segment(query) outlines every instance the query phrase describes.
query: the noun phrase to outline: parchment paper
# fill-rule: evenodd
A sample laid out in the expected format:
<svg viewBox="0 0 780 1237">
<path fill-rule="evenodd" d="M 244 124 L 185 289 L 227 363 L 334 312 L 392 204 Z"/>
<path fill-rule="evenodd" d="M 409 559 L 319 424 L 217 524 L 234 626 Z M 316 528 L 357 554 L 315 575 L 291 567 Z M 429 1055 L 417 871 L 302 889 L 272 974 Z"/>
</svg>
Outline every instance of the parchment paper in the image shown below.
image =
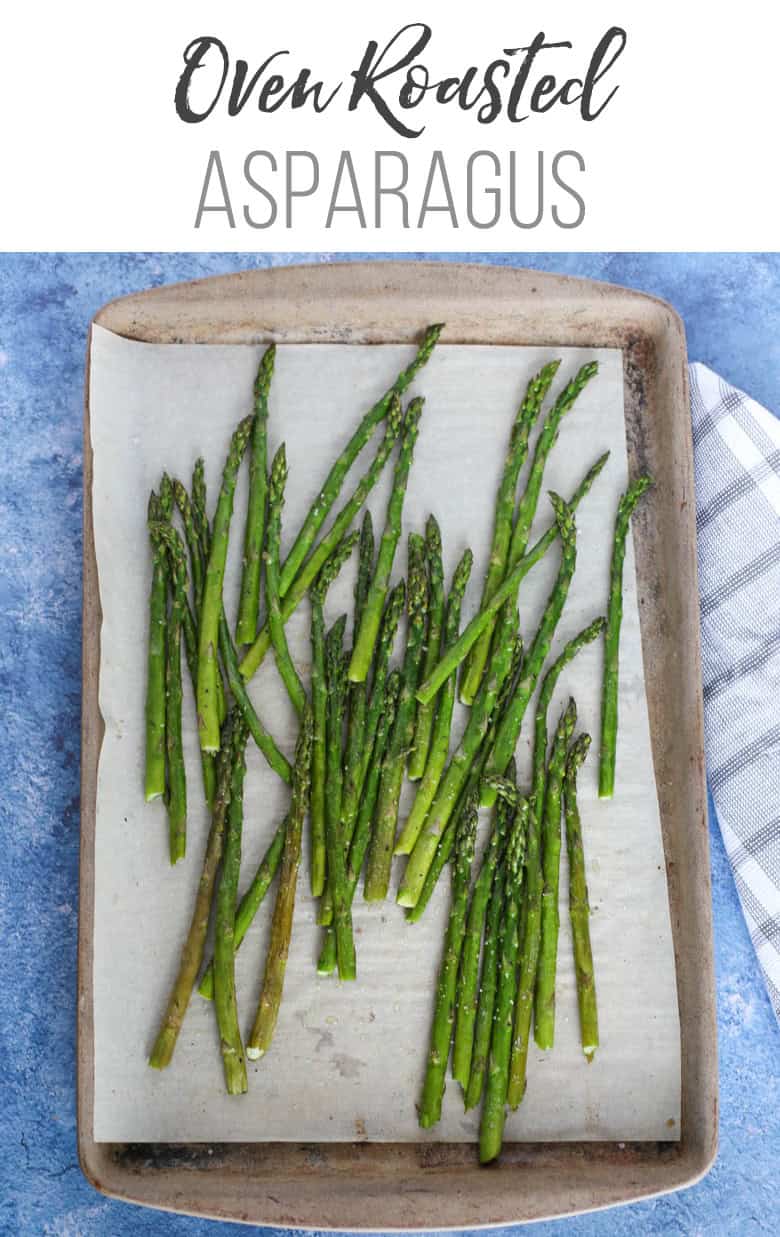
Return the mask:
<svg viewBox="0 0 780 1237">
<path fill-rule="evenodd" d="M 171 1068 L 158 1074 L 146 1062 L 189 918 L 207 830 L 189 684 L 185 704 L 190 813 L 186 862 L 169 868 L 164 807 L 144 804 L 142 767 L 149 556 L 145 520 L 148 493 L 164 468 L 188 481 L 195 457 L 203 453 L 213 502 L 230 430 L 247 410 L 260 349 L 247 346 L 154 346 L 129 342 L 96 327 L 92 338 L 90 406 L 94 455 L 94 522 L 102 608 L 100 706 L 106 723 L 97 795 L 94 975 L 96 1139 L 126 1141 L 231 1140 L 473 1140 L 479 1114 L 464 1114 L 459 1089 L 449 1081 L 441 1124 L 425 1134 L 418 1129 L 415 1110 L 424 1064 L 450 882 L 444 877 L 421 924 L 409 926 L 393 901 L 367 906 L 358 894 L 354 909 L 359 978 L 353 986 L 317 977 L 314 966 L 320 940 L 303 865 L 284 999 L 272 1051 L 250 1069 L 250 1092 L 243 1098 L 226 1097 L 212 1005 L 194 995 Z M 589 1067 L 579 1049 L 564 847 L 555 1049 L 530 1054 L 527 1098 L 506 1125 L 509 1140 L 674 1139 L 679 1135 L 680 1077 L 678 1009 L 666 882 L 644 688 L 633 551 L 630 537 L 626 557 L 617 795 L 612 803 L 598 803 L 595 750 L 580 778 L 602 1045 Z M 553 355 L 563 355 L 559 384 L 593 355 L 601 370 L 566 420 L 544 483 L 568 496 L 589 464 L 608 446 L 611 460 L 578 514 L 579 562 L 554 648 L 605 608 L 611 522 L 627 474 L 620 352 L 440 345 L 415 386 L 427 399 L 404 515 L 405 530 L 420 528 L 432 508 L 442 524 L 447 576 L 468 542 L 478 563 L 463 612 L 470 616 L 478 602 L 492 525 L 493 497 L 514 412 L 530 374 Z M 360 417 L 412 355 L 409 347 L 329 345 L 280 346 L 271 397 L 270 446 L 286 439 L 290 474 L 286 511 L 287 546 L 331 461 Z M 250 743 L 242 888 L 253 871 L 285 809 L 286 791 Z M 553 722 L 570 692 L 578 701 L 580 726 L 598 736 L 601 647 L 585 650 L 562 679 L 550 716 Z M 240 951 L 236 973 L 243 1027 L 253 1019 L 273 898 L 269 898 Z M 289 753 L 294 743 L 294 722 L 270 657 L 251 686 L 260 714 Z M 530 637 L 558 566 L 554 549 L 523 583 L 523 630 Z M 241 477 L 225 596 L 229 613 L 236 603 L 246 481 Z M 304 604 L 289 625 L 290 642 L 302 672 L 308 671 L 308 608 Z M 351 609 L 353 564 L 328 598 L 329 619 Z M 369 504 L 381 531 L 390 472 Z M 528 723 L 517 753 L 524 776 L 529 768 Z M 544 531 L 552 512 L 542 499 L 535 532 Z M 402 549 L 395 576 L 406 567 Z"/>
</svg>

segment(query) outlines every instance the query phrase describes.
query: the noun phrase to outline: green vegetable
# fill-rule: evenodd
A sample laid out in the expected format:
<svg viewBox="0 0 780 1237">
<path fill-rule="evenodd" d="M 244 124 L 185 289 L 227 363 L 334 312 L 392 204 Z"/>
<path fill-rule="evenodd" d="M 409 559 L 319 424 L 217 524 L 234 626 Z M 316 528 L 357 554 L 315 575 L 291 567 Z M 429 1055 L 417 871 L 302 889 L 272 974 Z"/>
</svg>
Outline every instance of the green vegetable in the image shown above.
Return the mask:
<svg viewBox="0 0 780 1237">
<path fill-rule="evenodd" d="M 356 458 L 370 439 L 377 425 L 387 417 L 394 406 L 400 408 L 400 398 L 408 388 L 421 368 L 426 364 L 437 342 L 444 324 L 437 324 L 427 328 L 420 346 L 413 360 L 398 376 L 393 384 L 373 407 L 368 410 L 349 442 L 332 467 L 308 514 L 283 567 L 280 583 L 280 591 L 283 598 L 288 593 L 314 543 L 317 533 L 327 517 L 341 490 L 344 481 Z M 346 527 L 339 532 L 336 541 L 344 534 Z M 304 593 L 311 581 L 312 576 L 304 587 Z"/>
<path fill-rule="evenodd" d="M 228 682 L 236 707 L 256 744 L 270 766 L 279 777 L 289 785 L 292 780 L 292 767 L 270 734 L 263 725 L 250 699 L 245 685 L 239 671 L 237 655 L 223 607 L 219 622 L 219 648 L 227 675 Z"/>
<path fill-rule="evenodd" d="M 545 398 L 561 362 L 557 360 L 546 365 L 531 379 L 513 425 L 503 472 L 496 496 L 492 545 L 482 594 L 481 609 L 490 601 L 503 580 L 507 567 L 512 533 L 518 477 L 527 456 L 530 433 L 538 418 Z M 471 705 L 479 687 L 489 655 L 494 625 L 492 620 L 486 627 L 472 650 L 462 679 L 460 694 L 463 703 Z"/>
<path fill-rule="evenodd" d="M 172 485 L 175 502 L 180 514 L 190 561 L 190 572 L 192 580 L 195 611 L 199 615 L 202 602 L 204 565 L 203 554 L 199 536 L 195 526 L 195 521 L 192 502 L 188 493 L 182 482 L 174 478 Z"/>
<path fill-rule="evenodd" d="M 543 884 L 541 908 L 541 941 L 537 971 L 534 1007 L 534 1036 L 539 1049 L 553 1048 L 555 1013 L 555 990 L 559 928 L 559 892 L 561 837 L 561 798 L 567 751 L 576 723 L 577 712 L 574 700 L 570 699 L 559 721 L 554 738 L 547 772 L 542 823 L 542 866 Z"/>
<path fill-rule="evenodd" d="M 456 670 L 507 599 L 516 595 L 523 577 L 543 558 L 559 535 L 560 525 L 556 517 L 553 523 L 535 544 L 515 565 L 493 597 L 470 622 L 454 645 L 448 649 L 426 681 L 418 688 L 417 699 L 423 701 L 432 698 L 449 675 Z M 605 452 L 586 474 L 567 505 L 573 515 L 582 499 L 586 497 L 609 457 L 609 452 Z"/>
<path fill-rule="evenodd" d="M 217 768 L 217 787 L 212 814 L 212 820 L 190 925 L 182 951 L 179 969 L 172 988 L 163 1018 L 149 1061 L 152 1068 L 163 1069 L 170 1064 L 189 1001 L 203 960 L 213 894 L 222 851 L 226 817 L 230 800 L 232 773 L 237 737 L 231 716 L 226 720 Z"/>
<path fill-rule="evenodd" d="M 354 980 L 356 976 L 356 960 L 351 913 L 351 899 L 348 889 L 345 842 L 341 821 L 342 766 L 341 762 L 344 703 L 346 691 L 346 660 L 343 649 L 343 640 L 346 616 L 342 616 L 333 626 L 326 639 L 325 653 L 328 696 L 326 756 L 326 786 L 325 807 L 328 889 L 332 903 L 332 917 L 336 940 L 339 977 L 343 980 Z"/>
<path fill-rule="evenodd" d="M 417 922 L 423 915 L 443 869 L 449 861 L 452 851 L 459 817 L 471 795 L 479 793 L 484 767 L 491 749 L 500 720 L 512 695 L 523 658 L 523 644 L 518 636 L 510 670 L 503 684 L 491 716 L 487 734 L 477 756 L 473 762 L 456 808 L 439 840 L 433 860 L 427 874 L 417 901 L 414 906 L 406 910 L 406 917 L 409 922 Z"/>
<path fill-rule="evenodd" d="M 410 403 L 404 419 L 399 455 L 396 464 L 384 531 L 381 539 L 374 573 L 369 589 L 352 653 L 348 675 L 350 682 L 363 682 L 367 678 L 373 658 L 397 546 L 401 533 L 402 513 L 423 404 L 422 398 L 415 398 Z"/>
<path fill-rule="evenodd" d="M 616 517 L 610 575 L 610 587 L 605 640 L 604 672 L 602 693 L 601 742 L 599 773 L 599 796 L 604 799 L 612 797 L 614 789 L 618 719 L 619 646 L 622 617 L 622 583 L 626 541 L 631 517 L 640 499 L 652 483 L 652 478 L 644 474 L 634 482 L 620 499 Z"/>
<path fill-rule="evenodd" d="M 456 689 L 456 676 L 454 672 L 442 688 L 433 728 L 429 751 L 424 773 L 409 815 L 396 844 L 394 854 L 401 855 L 411 853 L 426 819 L 440 783 L 447 761 Z M 442 639 L 441 651 L 445 652 L 456 640 L 460 621 L 463 596 L 469 579 L 473 560 L 472 552 L 468 548 L 464 553 L 455 571 L 447 604 Z"/>
<path fill-rule="evenodd" d="M 428 1059 L 419 1111 L 419 1125 L 428 1129 L 440 1120 L 454 1019 L 457 977 L 465 930 L 469 889 L 478 817 L 476 797 L 472 796 L 460 822 L 456 839 L 452 867 L 452 899 L 445 937 L 443 953 L 437 984 Z"/>
<path fill-rule="evenodd" d="M 349 851 L 347 873 L 349 900 L 351 906 L 370 839 L 371 828 L 388 741 L 393 726 L 401 684 L 401 672 L 396 668 L 388 677 L 383 711 L 380 717 L 369 765 L 368 773 L 361 798 L 359 811 Z M 331 974 L 336 966 L 337 956 L 335 930 L 328 926 L 317 967 L 319 975 Z"/>
<path fill-rule="evenodd" d="M 590 362 L 583 365 L 557 398 L 552 409 L 546 418 L 536 444 L 526 487 L 517 509 L 509 553 L 509 563 L 517 563 L 525 552 L 530 531 L 537 509 L 547 459 L 557 439 L 562 419 L 571 409 L 584 388 L 598 372 L 598 362 Z"/>
<path fill-rule="evenodd" d="M 361 800 L 361 793 L 367 778 L 369 764 L 380 717 L 385 706 L 385 695 L 389 664 L 401 616 L 404 610 L 406 599 L 405 581 L 400 581 L 390 593 L 384 612 L 374 660 L 373 680 L 366 708 L 360 764 L 356 768 L 353 764 L 345 772 L 342 802 L 342 815 L 346 836 L 352 836 Z"/>
<path fill-rule="evenodd" d="M 423 828 L 409 858 L 399 891 L 397 900 L 401 906 L 414 907 L 419 897 L 429 869 L 433 861 L 439 840 L 455 807 L 473 762 L 482 747 L 489 729 L 491 716 L 503 684 L 509 673 L 516 647 L 515 642 L 504 642 L 497 650 L 473 706 L 467 726 L 442 779 Z"/>
<path fill-rule="evenodd" d="M 576 528 L 572 511 L 562 499 L 552 493 L 551 498 L 556 513 L 562 545 L 562 553 L 558 574 L 530 648 L 524 662 L 519 683 L 511 704 L 499 727 L 491 756 L 486 767 L 486 773 L 503 774 L 516 748 L 524 716 L 539 675 L 548 655 L 553 637 L 565 604 L 576 563 Z M 482 806 L 491 806 L 496 795 L 488 787 L 482 796 Z"/>
<path fill-rule="evenodd" d="M 401 428 L 402 417 L 399 400 L 395 395 L 389 404 L 385 433 L 372 463 L 357 485 L 351 497 L 339 513 L 328 531 L 312 550 L 290 584 L 284 589 L 280 577 L 279 590 L 282 598 L 281 613 L 282 619 L 285 624 L 308 590 L 324 564 L 347 532 L 371 491 L 377 483 L 390 456 Z M 266 622 L 241 662 L 241 674 L 247 682 L 262 662 L 271 644 L 269 628 Z M 288 556 L 283 573 L 289 562 Z"/>
<path fill-rule="evenodd" d="M 440 655 L 444 612 L 444 595 L 441 532 L 435 518 L 431 513 L 426 526 L 426 557 L 428 569 L 429 591 L 428 619 L 423 661 L 421 672 L 423 679 L 432 670 Z M 436 699 L 424 705 L 418 703 L 412 750 L 408 764 L 408 778 L 413 781 L 421 778 L 425 770 L 430 746 L 436 708 Z"/>
<path fill-rule="evenodd" d="M 493 872 L 484 924 L 484 943 L 477 995 L 478 1001 L 470 1054 L 470 1067 L 464 1102 L 465 1110 L 475 1108 L 481 1100 L 488 1061 L 498 980 L 498 963 L 504 892 L 504 873 L 503 856 L 499 849 L 499 861 Z M 513 817 L 513 808 L 503 799 L 499 799 L 496 806 L 496 820 L 492 837 L 501 830 L 501 846 Z"/>
<path fill-rule="evenodd" d="M 498 982 L 484 1102 L 480 1130 L 480 1163 L 488 1163 L 499 1155 L 503 1139 L 517 981 L 516 977 L 519 942 L 518 926 L 520 911 L 526 836 L 529 810 L 528 799 L 520 799 L 507 849 L 505 869 L 503 912 L 499 953 Z"/>
<path fill-rule="evenodd" d="M 599 1044 L 598 1020 L 594 968 L 589 928 L 590 909 L 585 867 L 581 822 L 577 799 L 577 773 L 587 755 L 591 740 L 589 735 L 583 733 L 572 744 L 566 762 L 563 791 L 569 873 L 569 904 L 573 940 L 582 1049 L 587 1061 L 591 1061 Z"/>
<path fill-rule="evenodd" d="M 199 735 L 201 748 L 206 751 L 218 751 L 220 746 L 220 728 L 217 701 L 217 680 L 219 676 L 217 655 L 219 618 L 222 611 L 222 592 L 237 475 L 251 433 L 253 417 L 244 418 L 233 434 L 223 473 L 223 477 L 214 520 L 200 616 L 197 702 Z"/>
<path fill-rule="evenodd" d="M 249 491 L 244 542 L 243 565 L 236 636 L 237 644 L 247 644 L 254 641 L 258 622 L 262 549 L 264 541 L 268 482 L 267 475 L 267 445 L 268 399 L 275 361 L 275 345 L 271 343 L 262 357 L 254 385 L 254 416 L 250 451 L 249 474 Z"/>
<path fill-rule="evenodd" d="M 348 694 L 348 713 L 347 736 L 344 757 L 342 800 L 342 820 L 346 846 L 351 840 L 357 813 L 357 796 L 356 792 L 364 757 L 366 713 L 368 700 L 368 685 L 364 683 L 350 683 Z M 374 554 L 374 539 L 371 513 L 366 510 L 361 527 L 353 627 L 353 638 L 357 631 L 367 597 L 373 570 Z M 347 802 L 347 788 L 349 788 L 349 799 Z"/>
<path fill-rule="evenodd" d="M 325 658 L 325 629 L 324 604 L 328 590 L 351 553 L 358 535 L 354 533 L 348 535 L 336 548 L 321 570 L 311 589 L 311 640 L 312 660 L 311 685 L 313 720 L 313 736 L 311 770 L 311 804 L 310 811 L 311 845 L 310 884 L 312 896 L 321 897 L 325 889 L 326 867 L 326 834 L 325 819 L 327 692 Z"/>
<path fill-rule="evenodd" d="M 494 823 L 470 901 L 458 983 L 452 1077 L 466 1090 L 470 1080 L 479 994 L 479 965 L 483 936 L 485 932 L 485 946 L 487 950 L 486 918 L 496 872 L 503 850 L 505 838 L 511 814 L 502 800 L 496 810 Z"/>
<path fill-rule="evenodd" d="M 165 726 L 165 684 L 168 577 L 164 547 L 152 539 L 152 579 L 149 602 L 149 637 L 147 673 L 145 782 L 145 797 L 148 802 L 165 795 L 166 787 Z M 164 475 L 160 496 L 152 492 L 148 507 L 148 519 L 150 526 L 170 519 L 170 483 Z"/>
<path fill-rule="evenodd" d="M 213 964 L 215 1009 L 220 1039 L 226 1088 L 230 1095 L 243 1094 L 247 1089 L 246 1064 L 238 1017 L 235 976 L 235 919 L 237 892 L 241 858 L 243 819 L 243 790 L 245 771 L 244 751 L 248 733 L 242 721 L 236 726 L 231 788 L 221 872 L 216 892 L 214 960 Z"/>
<path fill-rule="evenodd" d="M 287 823 L 287 816 L 277 829 L 258 867 L 253 879 L 240 901 L 235 913 L 234 934 L 234 950 L 238 950 L 265 897 L 278 869 L 282 854 Z M 198 989 L 200 995 L 209 1000 L 214 999 L 214 969 L 212 960 L 207 967 Z"/>
<path fill-rule="evenodd" d="M 302 831 L 309 800 L 312 729 L 311 707 L 307 704 L 302 718 L 296 748 L 291 799 L 283 850 L 280 877 L 271 928 L 262 988 L 254 1023 L 246 1045 L 246 1055 L 251 1061 L 260 1058 L 271 1045 L 282 996 L 291 936 L 298 875 L 302 846 Z"/>
<path fill-rule="evenodd" d="M 404 658 L 402 684 L 388 756 L 382 772 L 372 839 L 368 857 L 364 896 L 369 901 L 385 899 L 388 890 L 398 816 L 399 800 L 406 760 L 413 738 L 415 708 L 415 694 L 422 657 L 428 598 L 423 539 L 418 534 L 409 534 L 407 595 L 408 611 L 407 645 Z"/>
<path fill-rule="evenodd" d="M 172 601 L 167 630 L 165 679 L 166 698 L 165 709 L 165 731 L 168 777 L 168 791 L 166 803 L 169 828 L 169 851 L 171 865 L 185 858 L 186 846 L 187 801 L 186 776 L 182 738 L 182 711 L 181 636 L 187 604 L 187 573 L 184 549 L 180 537 L 170 524 L 163 523 L 154 526 L 154 532 L 168 553 L 168 567 L 172 588 Z"/>
</svg>

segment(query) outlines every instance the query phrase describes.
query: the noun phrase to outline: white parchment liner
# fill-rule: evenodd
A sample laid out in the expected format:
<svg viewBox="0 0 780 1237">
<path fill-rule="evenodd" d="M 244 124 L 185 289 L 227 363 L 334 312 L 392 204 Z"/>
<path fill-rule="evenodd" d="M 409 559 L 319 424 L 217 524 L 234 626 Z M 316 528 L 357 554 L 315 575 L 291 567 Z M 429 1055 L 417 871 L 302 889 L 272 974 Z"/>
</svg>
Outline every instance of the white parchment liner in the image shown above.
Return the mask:
<svg viewBox="0 0 780 1237">
<path fill-rule="evenodd" d="M 464 1113 L 458 1087 L 448 1081 L 442 1121 L 434 1131 L 420 1132 L 415 1111 L 427 1046 L 432 996 L 449 896 L 445 875 L 421 924 L 410 926 L 394 903 L 366 906 L 358 894 L 354 911 L 359 977 L 353 986 L 317 977 L 314 964 L 320 941 L 304 863 L 283 1004 L 272 1052 L 250 1068 L 250 1093 L 237 1099 L 225 1096 L 212 1004 L 194 996 L 171 1068 L 160 1074 L 145 1063 L 173 975 L 200 868 L 206 828 L 189 682 L 184 704 L 190 810 L 187 861 L 168 867 L 164 807 L 143 803 L 142 757 L 149 557 L 145 520 L 147 497 L 163 468 L 187 481 L 197 454 L 204 454 L 213 503 L 230 431 L 249 404 L 260 349 L 246 346 L 157 346 L 129 342 L 96 326 L 92 340 L 90 403 L 94 464 L 94 524 L 102 610 L 100 706 L 107 727 L 100 757 L 97 803 L 94 959 L 95 1073 L 94 1137 L 105 1141 L 301 1140 L 473 1140 L 479 1115 Z M 670 918 L 645 695 L 632 541 L 626 555 L 617 793 L 611 804 L 597 801 L 595 749 L 580 778 L 602 1045 L 590 1067 L 580 1053 L 564 848 L 555 1048 L 551 1053 L 530 1052 L 528 1096 L 506 1125 L 510 1140 L 673 1139 L 679 1136 L 680 1080 L 679 1026 Z M 427 399 L 404 515 L 405 531 L 421 527 L 432 509 L 442 526 L 447 578 L 467 543 L 478 563 L 463 612 L 470 617 L 478 601 L 492 524 L 493 498 L 513 415 L 528 378 L 552 353 L 540 348 L 440 346 L 414 386 Z M 324 344 L 279 347 L 271 400 L 270 449 L 285 439 L 290 469 L 283 545 L 288 546 L 324 474 L 362 414 L 413 355 L 408 347 Z M 605 608 L 612 519 L 627 476 L 620 352 L 563 349 L 558 384 L 594 355 L 601 370 L 564 423 L 544 484 L 568 496 L 600 451 L 610 447 L 611 460 L 578 513 L 578 564 L 554 649 Z M 283 814 L 287 792 L 250 743 L 242 888 Z M 585 649 L 562 678 L 550 715 L 552 725 L 569 693 L 576 697 L 581 727 L 598 736 L 601 646 Z M 245 1031 L 254 1017 L 272 901 L 270 897 L 240 951 L 237 969 L 240 1008 Z M 294 719 L 269 657 L 251 686 L 260 714 L 289 754 L 294 743 Z M 559 564 L 557 547 L 523 584 L 521 611 L 524 634 L 530 636 Z M 229 613 L 234 612 L 246 492 L 241 476 L 225 595 Z M 287 629 L 301 672 L 308 672 L 308 606 L 302 605 Z M 352 563 L 328 597 L 329 618 L 351 609 Z M 370 502 L 379 534 L 389 485 L 389 470 Z M 524 776 L 529 768 L 530 711 L 517 754 Z M 543 497 L 534 534 L 546 528 L 552 512 Z M 373 444 L 349 478 L 365 470 Z M 395 576 L 405 569 L 405 549 L 400 549 Z"/>
</svg>

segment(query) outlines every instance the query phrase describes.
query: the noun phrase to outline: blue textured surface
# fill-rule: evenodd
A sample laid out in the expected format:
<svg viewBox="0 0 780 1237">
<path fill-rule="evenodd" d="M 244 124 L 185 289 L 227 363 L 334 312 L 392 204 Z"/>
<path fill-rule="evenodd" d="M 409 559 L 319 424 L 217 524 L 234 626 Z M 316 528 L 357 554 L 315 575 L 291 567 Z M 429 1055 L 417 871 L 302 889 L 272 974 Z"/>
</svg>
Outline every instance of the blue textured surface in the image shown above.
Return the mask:
<svg viewBox="0 0 780 1237">
<path fill-rule="evenodd" d="M 3 1111 L 0 1164 L 0 1233 L 91 1237 L 122 1237 L 133 1234 L 238 1236 L 247 1229 L 164 1215 L 105 1200 L 88 1187 L 79 1170 L 75 1144 L 75 1001 L 78 851 L 80 659 L 81 435 L 85 341 L 89 318 L 110 298 L 158 284 L 263 265 L 326 260 L 333 255 L 5 255 L 0 258 L 0 555 L 0 668 L 5 738 L 0 748 L 2 848 L 0 855 L 0 937 L 4 945 L 4 980 L 0 1020 Z M 714 820 L 711 835 L 720 1042 L 721 1120 L 719 1158 L 709 1177 L 688 1191 L 636 1206 L 533 1227 L 534 1236 L 596 1237 L 602 1234 L 748 1234 L 777 1231 L 780 1208 L 780 1087 L 780 1039 L 743 921 L 727 859 Z M 685 319 L 691 358 L 703 361 L 780 413 L 780 255 L 511 255 L 473 255 L 469 259 L 590 276 L 636 287 L 670 299 Z"/>
</svg>

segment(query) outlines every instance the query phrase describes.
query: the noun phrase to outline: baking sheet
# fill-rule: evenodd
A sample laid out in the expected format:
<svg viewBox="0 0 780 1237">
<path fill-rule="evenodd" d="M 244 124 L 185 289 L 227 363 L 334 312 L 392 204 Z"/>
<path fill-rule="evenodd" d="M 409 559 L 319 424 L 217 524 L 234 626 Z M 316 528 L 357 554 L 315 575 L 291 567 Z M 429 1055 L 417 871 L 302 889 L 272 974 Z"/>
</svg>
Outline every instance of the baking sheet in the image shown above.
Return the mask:
<svg viewBox="0 0 780 1237">
<path fill-rule="evenodd" d="M 142 774 L 146 602 L 149 570 L 144 519 L 147 495 L 163 467 L 185 478 L 202 452 L 214 494 L 230 429 L 246 410 L 260 348 L 145 345 L 93 328 L 90 401 L 94 464 L 94 525 L 102 609 L 100 707 L 106 724 L 97 794 L 94 982 L 95 1056 L 94 1138 L 101 1141 L 317 1140 L 463 1141 L 475 1137 L 478 1116 L 464 1113 L 456 1087 L 449 1083 L 441 1123 L 434 1131 L 419 1131 L 414 1106 L 424 1065 L 430 1006 L 449 894 L 443 880 L 421 924 L 410 927 L 394 904 L 354 906 L 360 980 L 354 986 L 317 978 L 313 968 L 319 941 L 303 868 L 286 989 L 273 1051 L 251 1068 L 249 1096 L 225 1097 L 212 1007 L 195 996 L 170 1070 L 158 1075 L 145 1061 L 176 964 L 208 825 L 202 805 L 192 707 L 186 712 L 190 802 L 189 859 L 173 871 L 167 865 L 164 808 L 143 803 Z M 595 757 L 580 777 L 603 1048 L 588 1068 L 579 1050 L 564 857 L 556 1046 L 552 1054 L 530 1053 L 528 1097 L 507 1123 L 508 1139 L 674 1139 L 679 1133 L 679 1031 L 671 931 L 644 690 L 632 544 L 628 542 L 623 635 L 618 797 L 609 805 L 597 802 Z M 443 525 L 448 573 L 468 542 L 484 564 L 490 537 L 493 504 L 484 500 L 499 476 L 509 424 L 528 377 L 551 355 L 542 348 L 440 346 L 416 384 L 427 400 L 405 512 L 406 528 L 420 527 L 432 507 Z M 291 471 L 286 512 L 287 528 L 296 529 L 328 465 L 360 415 L 411 356 L 404 346 L 299 345 L 279 347 L 271 404 L 271 444 L 286 438 Z M 602 370 L 565 423 L 545 484 L 568 495 L 599 451 L 609 445 L 613 456 L 579 515 L 579 563 L 557 638 L 560 644 L 604 605 L 609 550 L 608 527 L 626 477 L 620 352 L 562 349 L 561 383 L 588 357 L 597 356 Z M 284 810 L 285 790 L 251 749 L 246 791 L 245 873 L 251 873 Z M 563 677 L 551 717 L 569 692 L 577 697 L 582 727 L 598 732 L 600 649 L 589 648 Z M 270 902 L 240 950 L 237 973 L 244 1024 L 251 1022 L 261 976 Z M 269 661 L 252 685 L 260 713 L 289 752 L 294 742 L 294 719 Z M 530 633 L 557 568 L 554 552 L 525 581 L 522 602 L 523 629 Z M 303 672 L 308 668 L 308 620 L 304 606 L 288 625 L 291 644 Z M 330 618 L 350 608 L 352 578 L 346 571 L 329 597 Z M 240 535 L 225 584 L 229 608 L 237 592 Z M 390 474 L 370 503 L 380 528 Z M 477 570 L 466 603 L 477 605 L 482 572 Z M 245 492 L 240 486 L 235 519 L 242 528 Z M 530 755 L 524 738 L 517 753 L 524 772 Z M 538 530 L 550 520 L 542 502 Z"/>
</svg>

